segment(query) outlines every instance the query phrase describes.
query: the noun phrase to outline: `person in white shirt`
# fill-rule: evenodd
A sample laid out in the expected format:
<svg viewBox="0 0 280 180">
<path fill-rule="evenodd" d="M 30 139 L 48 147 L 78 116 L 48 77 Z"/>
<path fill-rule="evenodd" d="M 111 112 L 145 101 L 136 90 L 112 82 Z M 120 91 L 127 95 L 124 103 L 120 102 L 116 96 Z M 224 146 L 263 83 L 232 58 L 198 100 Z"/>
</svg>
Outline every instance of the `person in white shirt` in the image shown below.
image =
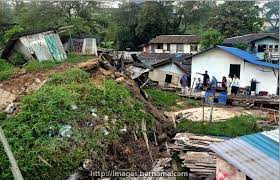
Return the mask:
<svg viewBox="0 0 280 180">
<path fill-rule="evenodd" d="M 232 78 L 229 74 L 227 81 L 227 94 L 230 95 L 231 93 L 231 88 Z"/>
<path fill-rule="evenodd" d="M 238 92 L 240 86 L 239 79 L 235 74 L 231 84 L 232 90 L 231 91 L 234 95 L 234 97 L 235 99 Z"/>
</svg>

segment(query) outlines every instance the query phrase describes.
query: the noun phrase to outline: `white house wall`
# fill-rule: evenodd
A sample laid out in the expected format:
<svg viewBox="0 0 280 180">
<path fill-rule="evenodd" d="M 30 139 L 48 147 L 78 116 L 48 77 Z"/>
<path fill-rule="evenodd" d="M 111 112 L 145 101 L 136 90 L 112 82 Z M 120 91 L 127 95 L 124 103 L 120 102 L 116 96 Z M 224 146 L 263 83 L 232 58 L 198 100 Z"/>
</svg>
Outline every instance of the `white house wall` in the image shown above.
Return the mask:
<svg viewBox="0 0 280 180">
<path fill-rule="evenodd" d="M 97 57 L 97 50 L 96 39 L 94 38 L 84 38 L 83 43 L 82 50 L 82 54 L 87 55 L 96 55 Z"/>
<path fill-rule="evenodd" d="M 266 68 L 249 63 L 240 58 L 237 57 L 220 49 L 216 48 L 193 57 L 192 62 L 192 83 L 194 78 L 203 77 L 195 73 L 199 72 L 203 74 L 206 69 L 208 72 L 211 79 L 213 74 L 217 78 L 218 82 L 221 82 L 223 76 L 228 76 L 230 68 L 230 64 L 240 64 L 240 87 L 251 86 L 250 80 L 254 78 L 259 82 L 261 82 L 257 84 L 257 92 L 262 91 L 267 91 L 271 94 L 276 94 L 277 86 L 277 78 L 274 74 L 271 68 Z M 278 71 L 276 71 L 277 75 L 278 77 Z"/>
<path fill-rule="evenodd" d="M 166 74 L 172 75 L 171 85 L 172 83 L 175 87 L 176 86 L 180 87 L 180 85 L 179 81 L 181 77 L 184 73 L 181 69 L 179 69 L 174 63 L 170 63 L 165 65 L 164 65 L 154 69 L 149 72 L 149 78 L 154 81 L 158 81 L 159 83 L 159 85 L 164 85 L 165 83 Z"/>
</svg>

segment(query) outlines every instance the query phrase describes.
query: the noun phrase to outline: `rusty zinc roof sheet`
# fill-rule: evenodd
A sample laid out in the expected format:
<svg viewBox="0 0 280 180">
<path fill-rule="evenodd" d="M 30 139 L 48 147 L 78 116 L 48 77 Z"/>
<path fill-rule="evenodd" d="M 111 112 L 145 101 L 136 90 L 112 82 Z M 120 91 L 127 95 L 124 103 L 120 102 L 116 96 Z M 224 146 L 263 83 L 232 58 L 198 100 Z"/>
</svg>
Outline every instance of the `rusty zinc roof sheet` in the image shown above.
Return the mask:
<svg viewBox="0 0 280 180">
<path fill-rule="evenodd" d="M 149 44 L 165 43 L 174 44 L 186 44 L 195 43 L 199 43 L 200 39 L 200 36 L 198 35 L 160 35 L 158 36 L 157 36 L 151 40 L 150 39 Z"/>
<path fill-rule="evenodd" d="M 220 156 L 245 174 L 252 179 L 257 180 L 263 180 L 280 179 L 279 170 L 279 140 L 278 142 L 274 140 L 277 136 L 279 137 L 279 129 L 270 132 L 258 133 L 244 136 L 228 140 L 224 142 L 211 144 L 210 148 Z"/>
</svg>

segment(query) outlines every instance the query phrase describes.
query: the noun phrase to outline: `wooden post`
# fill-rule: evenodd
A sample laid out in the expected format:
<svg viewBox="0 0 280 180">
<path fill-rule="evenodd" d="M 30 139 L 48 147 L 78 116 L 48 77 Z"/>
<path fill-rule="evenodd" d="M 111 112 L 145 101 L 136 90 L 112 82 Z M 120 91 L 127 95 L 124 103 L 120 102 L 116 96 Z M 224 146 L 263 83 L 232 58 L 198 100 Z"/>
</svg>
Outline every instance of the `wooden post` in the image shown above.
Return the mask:
<svg viewBox="0 0 280 180">
<path fill-rule="evenodd" d="M 211 107 L 209 121 L 209 127 L 210 127 L 212 120 L 213 111 L 214 99 L 215 96 L 209 98 L 211 98 Z"/>
<path fill-rule="evenodd" d="M 4 134 L 2 127 L 0 125 L 0 140 L 2 143 L 4 147 L 4 149 L 6 153 L 11 164 L 11 170 L 15 180 L 23 180 L 23 178 L 19 168 L 18 167 L 17 163 L 12 152 L 7 140 Z"/>
<path fill-rule="evenodd" d="M 196 79 L 195 77 L 191 86 L 189 100 L 191 98 L 193 86 L 194 86 L 194 83 Z"/>
</svg>

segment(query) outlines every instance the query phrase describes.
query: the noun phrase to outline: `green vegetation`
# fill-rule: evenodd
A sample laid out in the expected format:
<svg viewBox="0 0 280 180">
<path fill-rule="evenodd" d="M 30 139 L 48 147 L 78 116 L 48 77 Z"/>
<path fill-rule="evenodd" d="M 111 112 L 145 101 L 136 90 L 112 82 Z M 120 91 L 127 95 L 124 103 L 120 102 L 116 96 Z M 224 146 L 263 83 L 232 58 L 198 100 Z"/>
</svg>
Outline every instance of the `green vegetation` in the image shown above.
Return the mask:
<svg viewBox="0 0 280 180">
<path fill-rule="evenodd" d="M 12 65 L 6 62 L 5 60 L 1 59 L 0 60 L 0 81 L 2 81 L 10 78 L 11 75 L 13 75 L 15 71 L 15 67 Z"/>
<path fill-rule="evenodd" d="M 49 82 L 39 90 L 31 95 L 25 96 L 21 105 L 21 111 L 16 115 L 12 117 L 8 117 L 2 124 L 4 130 L 23 175 L 27 180 L 35 177 L 39 179 L 64 179 L 78 168 L 81 161 L 86 158 L 93 159 L 100 163 L 104 162 L 107 145 L 120 137 L 121 133 L 119 129 L 123 128 L 125 123 L 129 129 L 135 128 L 135 123 L 139 123 L 142 119 L 147 119 L 149 125 L 153 120 L 152 116 L 144 111 L 142 103 L 134 98 L 126 88 L 112 80 L 106 80 L 103 87 L 97 87 L 91 83 L 89 76 L 85 71 L 77 69 L 71 69 L 59 74 L 55 74 Z M 2 146 L 0 144 L 0 177 L 4 179 L 11 179 L 12 175 L 10 169 L 10 165 Z M 59 130 L 66 125 L 71 125 L 71 137 L 60 137 Z M 96 114 L 101 118 L 96 118 L 91 115 L 90 110 L 96 108 Z M 38 156 L 44 158 L 52 167 L 39 160 Z M 106 114 L 109 118 L 108 123 L 103 122 Z M 108 136 L 104 132 L 104 127 L 109 131 Z M 72 105 L 76 105 L 77 109 L 73 110 Z M 101 166 L 106 166 L 106 164 L 99 164 Z"/>
<path fill-rule="evenodd" d="M 78 63 L 93 59 L 97 58 L 96 56 L 90 55 L 83 55 L 71 54 L 67 54 L 67 60 L 66 62 L 74 63 Z"/>
<path fill-rule="evenodd" d="M 177 128 L 179 132 L 189 132 L 198 134 L 202 134 L 218 136 L 232 137 L 241 136 L 243 135 L 255 133 L 261 131 L 261 127 L 260 129 L 256 123 L 257 117 L 248 115 L 245 116 L 240 116 L 231 118 L 223 122 L 215 122 L 211 123 L 211 125 L 209 128 L 208 122 L 193 122 L 189 120 L 182 120 L 182 121 L 178 123 Z"/>
<path fill-rule="evenodd" d="M 26 66 L 23 67 L 25 68 L 27 72 L 40 71 L 50 69 L 54 67 L 60 63 L 53 61 L 49 60 L 45 61 L 38 61 L 37 60 L 29 62 Z"/>
<path fill-rule="evenodd" d="M 217 45 L 221 44 L 224 40 L 224 39 L 221 33 L 218 31 L 214 29 L 208 29 L 208 30 L 202 33 L 202 37 L 200 42 L 202 46 L 203 49 L 206 49 L 214 46 Z"/>
<path fill-rule="evenodd" d="M 162 107 L 165 109 L 170 110 L 171 105 L 172 106 L 176 106 L 178 101 L 181 100 L 181 97 L 174 93 L 175 92 L 162 91 L 158 89 L 146 88 L 148 89 L 145 89 L 148 94 L 151 98 L 151 99 L 155 106 Z"/>
<path fill-rule="evenodd" d="M 161 107 L 168 111 L 170 111 L 173 109 L 178 109 L 186 107 L 192 108 L 190 107 L 197 107 L 199 106 L 199 102 L 195 100 L 184 98 L 183 98 L 179 96 L 174 92 L 163 91 L 158 89 L 148 88 L 147 87 L 146 91 L 151 98 L 152 101 L 155 106 Z"/>
<path fill-rule="evenodd" d="M 67 60 L 60 62 L 55 61 L 51 60 L 43 61 L 33 61 L 29 62 L 26 66 L 23 67 L 28 71 L 26 72 L 41 71 L 53 68 L 58 65 L 64 63 L 74 63 L 72 64 L 83 62 L 92 59 L 96 58 L 96 56 L 83 55 L 69 54 L 67 56 Z"/>
</svg>

